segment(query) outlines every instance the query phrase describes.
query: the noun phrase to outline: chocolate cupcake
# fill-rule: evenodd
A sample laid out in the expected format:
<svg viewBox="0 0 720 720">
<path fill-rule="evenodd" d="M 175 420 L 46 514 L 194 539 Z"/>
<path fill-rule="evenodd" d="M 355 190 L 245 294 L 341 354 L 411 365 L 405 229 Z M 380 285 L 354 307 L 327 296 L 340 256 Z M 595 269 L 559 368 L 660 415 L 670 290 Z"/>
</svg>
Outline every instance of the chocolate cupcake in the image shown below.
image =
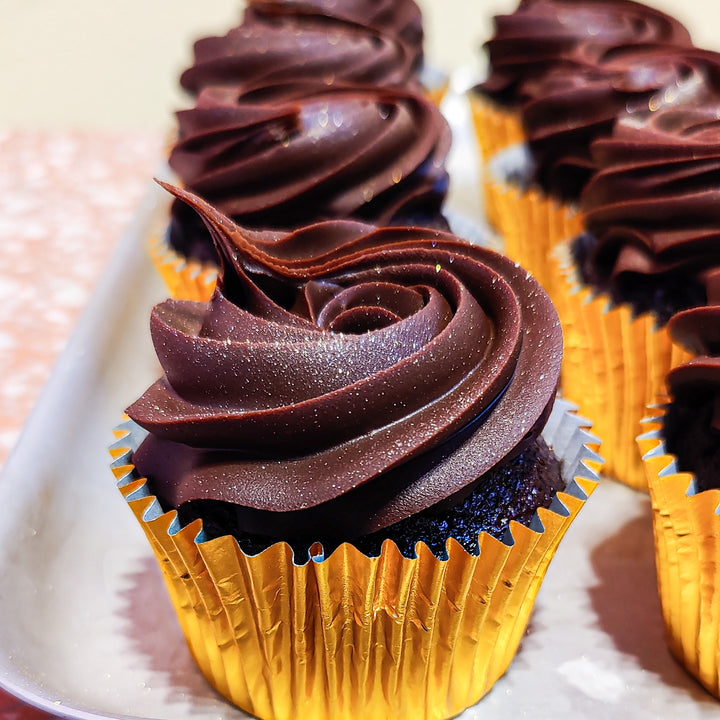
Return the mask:
<svg viewBox="0 0 720 720">
<path fill-rule="evenodd" d="M 720 264 L 717 212 L 719 155 L 717 105 L 720 94 L 720 55 L 697 50 L 687 54 L 688 87 L 692 86 L 692 103 L 680 101 L 652 111 L 634 113 L 619 121 L 612 136 L 595 142 L 592 151 L 598 170 L 589 183 L 582 199 L 587 231 L 564 249 L 566 268 L 558 268 L 555 297 L 564 326 L 574 328 L 565 341 L 568 366 L 562 384 L 571 395 L 585 398 L 584 412 L 596 412 L 594 418 L 606 444 L 608 472 L 636 487 L 645 487 L 645 474 L 633 440 L 646 406 L 663 392 L 666 373 L 686 357 L 670 340 L 665 324 L 673 313 L 706 303 L 704 271 Z M 586 368 L 596 368 L 592 380 Z"/>
<path fill-rule="evenodd" d="M 651 430 L 638 439 L 644 458 L 653 506 L 659 588 L 669 645 L 677 660 L 714 695 L 720 696 L 720 631 L 718 594 L 720 579 L 717 569 L 718 546 L 720 542 L 720 523 L 717 511 L 720 504 L 720 346 L 718 334 L 720 323 L 720 268 L 707 273 L 709 306 L 682 311 L 669 322 L 671 336 L 696 357 L 669 373 L 668 385 L 672 400 L 660 413 L 645 424 Z"/>
<path fill-rule="evenodd" d="M 150 435 L 118 460 L 122 488 L 157 549 L 188 639 L 202 669 L 222 694 L 260 717 L 451 717 L 480 698 L 506 669 L 516 649 L 550 557 L 592 487 L 580 463 L 589 457 L 578 422 L 560 408 L 548 425 L 563 353 L 558 318 L 546 294 L 527 273 L 499 254 L 462 242 L 447 232 L 424 228 L 376 228 L 352 221 L 324 222 L 285 234 L 245 231 L 198 198 L 175 189 L 206 221 L 223 259 L 218 285 L 210 303 L 167 301 L 154 309 L 152 333 L 165 375 L 127 411 Z M 189 607 L 224 607 L 201 616 Z M 266 621 L 280 630 L 270 638 Z"/>
<path fill-rule="evenodd" d="M 549 259 L 553 246 L 580 232 L 583 224 L 576 203 L 594 168 L 590 147 L 594 139 L 609 135 L 617 118 L 629 110 L 663 101 L 665 90 L 684 83 L 683 49 L 691 46 L 688 33 L 677 21 L 648 7 L 633 2 L 542 2 L 522 4 L 516 14 L 498 27 L 498 36 L 491 42 L 496 58 L 486 91 L 515 106 L 522 128 L 522 144 L 495 157 L 486 176 L 484 188 L 490 218 L 507 241 L 507 253 L 525 266 L 552 292 Z M 526 40 L 531 51 L 524 55 L 522 40 Z"/>
</svg>

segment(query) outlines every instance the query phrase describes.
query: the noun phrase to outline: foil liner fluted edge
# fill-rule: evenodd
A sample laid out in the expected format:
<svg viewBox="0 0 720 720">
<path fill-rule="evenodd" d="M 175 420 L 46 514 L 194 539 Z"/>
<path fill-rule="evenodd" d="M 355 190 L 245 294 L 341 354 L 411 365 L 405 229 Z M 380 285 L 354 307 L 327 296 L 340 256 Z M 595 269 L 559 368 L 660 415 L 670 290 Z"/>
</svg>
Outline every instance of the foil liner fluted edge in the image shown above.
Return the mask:
<svg viewBox="0 0 720 720">
<path fill-rule="evenodd" d="M 171 296 L 176 299 L 189 300 L 203 302 L 208 301 L 212 296 L 216 283 L 218 268 L 208 263 L 202 263 L 196 260 L 182 257 L 170 247 L 165 239 L 157 236 L 150 239 L 148 250 L 153 264 L 163 280 Z"/>
<path fill-rule="evenodd" d="M 652 504 L 658 586 L 669 648 L 679 662 L 713 695 L 720 697 L 720 563 L 720 490 L 715 489 L 698 492 L 692 473 L 678 472 L 675 457 L 667 452 L 662 435 L 665 405 L 657 405 L 652 408 L 653 414 L 641 421 L 645 432 L 636 439 L 643 458 Z"/>
<path fill-rule="evenodd" d="M 596 486 L 601 459 L 593 449 L 597 441 L 566 401 L 558 400 L 544 433 L 564 462 L 565 491 L 557 494 L 550 508 L 539 510 L 528 527 L 513 521 L 502 542 L 484 533 L 479 537 L 480 556 L 470 555 L 452 538 L 447 541 L 448 558 L 440 561 L 423 542 L 417 544 L 415 559 L 404 558 L 392 541 L 384 542 L 380 557 L 368 557 L 347 542 L 326 558 L 320 549 L 305 565 L 295 564 L 290 546 L 280 541 L 255 557 L 245 554 L 231 536 L 204 541 L 201 520 L 181 529 L 175 511 L 164 513 L 143 478 L 135 476 L 131 453 L 145 433 L 129 420 L 117 428 L 112 467 L 120 489 L 153 546 L 190 649 L 209 682 L 233 703 L 262 718 L 322 720 L 411 718 L 433 720 L 452 717 L 481 699 L 507 669 L 518 647 L 544 575 L 562 537 Z"/>
<path fill-rule="evenodd" d="M 558 245 L 553 254 L 553 299 L 559 314 L 564 334 L 564 354 L 561 383 L 564 394 L 580 400 L 580 411 L 593 418 L 594 428 L 603 441 L 603 453 L 606 460 L 604 473 L 638 490 L 647 490 L 647 481 L 643 464 L 636 442 L 638 424 L 646 414 L 646 409 L 664 390 L 666 376 L 670 369 L 686 361 L 691 355 L 672 342 L 665 327 L 659 327 L 651 313 L 635 317 L 628 305 L 612 305 L 608 296 L 595 294 L 592 290 L 579 284 L 571 257 L 569 241 Z"/>
<path fill-rule="evenodd" d="M 530 176 L 532 162 L 526 145 L 520 144 L 504 148 L 486 166 L 482 181 L 485 201 L 491 222 L 505 241 L 505 254 L 531 272 L 555 300 L 555 291 L 553 284 L 555 274 L 552 268 L 552 253 L 556 247 L 584 231 L 584 217 L 574 205 L 563 203 L 545 194 L 538 188 L 531 185 L 525 187 L 514 176 Z"/>
</svg>

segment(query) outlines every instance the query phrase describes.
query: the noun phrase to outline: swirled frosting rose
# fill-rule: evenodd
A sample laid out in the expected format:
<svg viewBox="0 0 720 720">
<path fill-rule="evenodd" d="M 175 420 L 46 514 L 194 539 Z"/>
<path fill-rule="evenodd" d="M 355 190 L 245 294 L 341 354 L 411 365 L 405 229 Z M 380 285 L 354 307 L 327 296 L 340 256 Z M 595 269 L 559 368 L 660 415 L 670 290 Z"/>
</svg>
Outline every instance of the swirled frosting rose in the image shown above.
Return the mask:
<svg viewBox="0 0 720 720">
<path fill-rule="evenodd" d="M 585 257 L 580 260 L 583 275 L 587 282 L 612 295 L 619 302 L 632 302 L 639 312 L 653 309 L 663 321 L 680 309 L 704 303 L 705 296 L 700 274 L 706 269 L 720 264 L 720 186 L 716 180 L 720 171 L 720 122 L 716 113 L 720 97 L 720 55 L 697 50 L 685 61 L 693 71 L 687 82 L 696 85 L 691 102 L 670 103 L 653 111 L 630 114 L 619 121 L 611 137 L 596 141 L 593 146 L 593 157 L 598 169 L 581 198 L 590 242 Z"/>
<path fill-rule="evenodd" d="M 699 491 L 720 486 L 720 269 L 716 268 L 703 274 L 707 287 L 708 305 L 683 311 L 672 318 L 668 326 L 674 341 L 697 355 L 691 361 L 671 371 L 668 377 L 668 384 L 673 400 L 668 410 L 665 425 L 666 446 L 669 451 L 677 456 L 680 469 L 695 473 Z"/>
<path fill-rule="evenodd" d="M 286 538 L 318 534 L 354 537 L 370 533 L 431 507 L 459 501 L 477 486 L 484 474 L 518 453 L 543 425 L 553 401 L 561 363 L 562 340 L 558 317 L 549 299 L 533 277 L 501 255 L 460 241 L 450 233 L 420 228 L 377 228 L 350 221 L 325 222 L 289 233 L 245 231 L 198 198 L 178 189 L 172 190 L 201 213 L 221 251 L 222 266 L 218 288 L 210 303 L 167 301 L 154 308 L 151 324 L 154 343 L 165 374 L 127 412 L 151 433 L 133 458 L 140 472 L 152 478 L 154 492 L 176 507 L 194 500 L 217 500 L 232 503 L 246 531 Z"/>
<path fill-rule="evenodd" d="M 360 2 L 349 0 L 330 2 L 319 0 L 250 0 L 241 25 L 229 31 L 226 35 L 202 38 L 195 43 L 193 64 L 181 75 L 181 86 L 196 94 L 205 87 L 222 84 L 245 87 L 273 83 L 320 79 L 327 84 L 340 83 L 370 83 L 380 85 L 417 83 L 417 73 L 422 63 L 422 46 L 423 36 L 420 10 L 413 0 Z"/>
<path fill-rule="evenodd" d="M 450 143 L 450 129 L 437 108 L 422 96 L 401 90 L 370 87 L 328 87 L 315 83 L 270 86 L 248 94 L 232 88 L 211 88 L 201 93 L 195 108 L 178 113 L 181 137 L 172 151 L 169 162 L 187 188 L 203 197 L 242 225 L 257 228 L 291 228 L 325 219 L 350 217 L 381 225 L 412 222 L 443 224 L 439 211 L 449 184 L 445 163 Z M 193 213 L 182 204 L 174 204 L 170 244 L 184 254 L 206 259 L 214 256 L 210 238 Z"/>
<path fill-rule="evenodd" d="M 625 45 L 659 43 L 690 46 L 691 42 L 687 30 L 675 19 L 652 8 L 627 0 L 522 0 L 514 13 L 495 17 L 495 35 L 486 43 L 490 64 L 489 78 L 479 87 L 483 93 L 504 104 L 516 105 L 525 99 L 524 84 L 529 80 L 545 75 L 548 71 L 560 68 L 582 73 L 583 69 L 590 69 L 610 49 Z"/>
</svg>

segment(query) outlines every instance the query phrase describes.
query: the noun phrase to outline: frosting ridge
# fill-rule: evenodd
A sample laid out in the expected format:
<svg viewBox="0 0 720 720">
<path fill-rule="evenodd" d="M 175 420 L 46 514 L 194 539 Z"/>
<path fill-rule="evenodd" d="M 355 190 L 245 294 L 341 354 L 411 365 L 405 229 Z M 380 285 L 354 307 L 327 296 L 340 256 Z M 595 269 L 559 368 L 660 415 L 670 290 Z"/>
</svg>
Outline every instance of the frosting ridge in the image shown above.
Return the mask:
<svg viewBox="0 0 720 720">
<path fill-rule="evenodd" d="M 322 78 L 329 86 L 335 82 L 346 83 L 400 84 L 417 83 L 423 55 L 423 34 L 420 10 L 413 0 L 360 2 L 353 0 L 330 2 L 323 0 L 250 0 L 241 24 L 224 35 L 202 38 L 195 43 L 193 64 L 181 75 L 180 85 L 196 95 L 205 87 L 221 84 L 243 86 L 249 83 L 285 82 Z"/>
<path fill-rule="evenodd" d="M 485 46 L 489 54 L 490 70 L 488 79 L 480 87 L 484 93 L 504 104 L 517 105 L 526 99 L 524 83 L 559 68 L 565 68 L 572 72 L 582 72 L 583 68 L 592 68 L 600 57 L 612 48 L 630 44 L 645 44 L 660 43 L 689 46 L 691 42 L 689 33 L 677 20 L 657 10 L 629 0 L 522 0 L 513 14 L 495 16 L 495 32 Z"/>
</svg>

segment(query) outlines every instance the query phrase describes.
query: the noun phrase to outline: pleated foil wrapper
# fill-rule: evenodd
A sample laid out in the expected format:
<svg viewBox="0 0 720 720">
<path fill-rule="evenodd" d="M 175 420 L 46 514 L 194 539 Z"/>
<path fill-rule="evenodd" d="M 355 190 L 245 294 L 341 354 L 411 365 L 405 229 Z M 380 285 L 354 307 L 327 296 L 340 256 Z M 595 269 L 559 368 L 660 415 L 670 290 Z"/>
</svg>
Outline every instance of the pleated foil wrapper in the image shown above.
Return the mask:
<svg viewBox="0 0 720 720">
<path fill-rule="evenodd" d="M 655 406 L 654 415 L 643 421 L 645 432 L 636 439 L 642 455 L 652 502 L 658 585 L 669 648 L 679 662 L 713 695 L 720 697 L 720 562 L 720 490 L 697 491 L 693 474 L 677 471 L 676 458 L 667 453 L 662 436 L 665 408 Z"/>
<path fill-rule="evenodd" d="M 561 320 L 564 336 L 564 356 L 561 381 L 563 393 L 579 402 L 581 413 L 593 418 L 594 429 L 603 440 L 604 473 L 638 490 L 648 490 L 644 464 L 636 442 L 639 424 L 646 415 L 648 406 L 665 391 L 665 378 L 670 369 L 690 359 L 691 355 L 672 342 L 665 327 L 658 327 L 655 319 L 650 313 L 634 317 L 629 305 L 612 306 L 609 296 L 594 294 L 591 288 L 580 286 L 571 257 L 570 242 L 556 248 L 553 259 L 555 277 L 552 282 L 554 288 L 553 299 Z"/>
<path fill-rule="evenodd" d="M 505 254 L 532 273 L 554 299 L 552 255 L 556 247 L 583 232 L 585 222 L 575 206 L 563 203 L 548 196 L 536 187 L 525 187 L 518 182 L 517 177 L 527 177 L 530 173 L 529 167 L 532 162 L 526 145 L 514 145 L 495 156 L 486 166 L 483 176 L 483 190 L 489 221 L 505 239 Z"/>
<path fill-rule="evenodd" d="M 152 545 L 193 656 L 210 683 L 231 702 L 262 719 L 329 720 L 439 719 L 453 717 L 479 700 L 506 671 L 523 636 L 538 591 L 558 544 L 597 484 L 600 459 L 594 449 L 598 440 L 585 429 L 589 423 L 576 415 L 570 404 L 559 399 L 543 434 L 562 461 L 566 491 L 558 493 L 549 509 L 539 509 L 529 527 L 513 521 L 502 542 L 484 533 L 479 537 L 480 556 L 469 555 L 452 537 L 447 543 L 448 559 L 440 560 L 420 541 L 414 559 L 405 558 L 391 540 L 384 543 L 379 557 L 368 557 L 347 542 L 326 558 L 318 544 L 311 549 L 312 560 L 296 565 L 290 545 L 280 541 L 258 555 L 246 555 L 232 536 L 204 540 L 201 519 L 181 529 L 175 511 L 165 512 L 132 466 L 132 455 L 145 433 L 129 419 L 116 430 L 112 466 L 120 489 Z"/>
<path fill-rule="evenodd" d="M 467 92 L 470 104 L 475 132 L 480 150 L 481 162 L 487 163 L 498 153 L 508 147 L 525 142 L 525 135 L 519 111 L 506 108 L 472 89 Z"/>
<path fill-rule="evenodd" d="M 164 281 L 170 295 L 175 299 L 205 302 L 210 300 L 214 291 L 218 272 L 218 268 L 208 263 L 203 263 L 191 258 L 184 258 L 168 245 L 167 241 L 160 237 L 153 237 L 150 241 L 148 250 L 154 266 Z"/>
</svg>

